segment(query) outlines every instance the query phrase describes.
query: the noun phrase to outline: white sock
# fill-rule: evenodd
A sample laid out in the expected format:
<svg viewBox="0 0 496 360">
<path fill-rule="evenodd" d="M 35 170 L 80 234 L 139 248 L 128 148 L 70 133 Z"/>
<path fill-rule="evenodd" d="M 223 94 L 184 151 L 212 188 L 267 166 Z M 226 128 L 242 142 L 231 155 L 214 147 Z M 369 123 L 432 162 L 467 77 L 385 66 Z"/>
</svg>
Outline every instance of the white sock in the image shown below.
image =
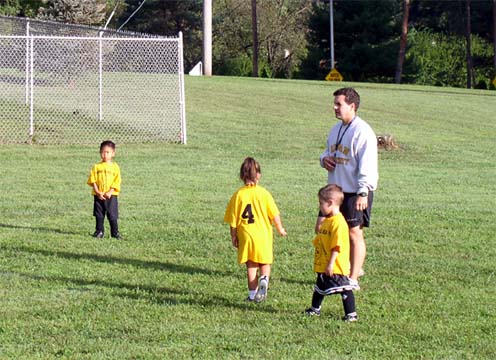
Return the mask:
<svg viewBox="0 0 496 360">
<path fill-rule="evenodd" d="M 249 298 L 253 300 L 254 299 L 257 292 L 257 290 L 249 290 Z"/>
</svg>

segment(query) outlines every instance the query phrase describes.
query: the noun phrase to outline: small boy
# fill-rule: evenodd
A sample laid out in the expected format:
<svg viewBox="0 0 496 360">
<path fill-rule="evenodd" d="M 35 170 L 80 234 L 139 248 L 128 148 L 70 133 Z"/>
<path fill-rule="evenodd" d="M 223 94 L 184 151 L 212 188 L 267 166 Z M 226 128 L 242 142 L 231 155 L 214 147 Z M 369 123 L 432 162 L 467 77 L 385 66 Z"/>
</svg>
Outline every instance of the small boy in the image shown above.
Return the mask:
<svg viewBox="0 0 496 360">
<path fill-rule="evenodd" d="M 94 197 L 94 205 L 93 214 L 96 219 L 96 230 L 93 236 L 97 238 L 103 238 L 104 234 L 104 220 L 106 214 L 109 221 L 111 233 L 111 237 L 118 239 L 122 238 L 118 230 L 118 197 L 121 185 L 121 178 L 120 169 L 116 162 L 112 161 L 115 155 L 115 145 L 112 141 L 108 140 L 101 143 L 100 148 L 100 153 L 102 161 L 94 165 L 91 170 L 87 183 L 92 187 L 92 194 Z"/>
<path fill-rule="evenodd" d="M 312 299 L 312 306 L 304 311 L 308 315 L 320 316 L 322 303 L 325 295 L 331 295 L 336 293 L 340 293 L 342 298 L 345 315 L 343 320 L 349 322 L 357 321 L 358 317 L 355 308 L 355 300 L 352 290 L 359 290 L 359 287 L 351 282 L 349 277 L 350 269 L 350 260 L 349 231 L 347 223 L 339 209 L 344 197 L 344 195 L 340 187 L 333 184 L 329 184 L 319 190 L 318 194 L 320 211 L 325 217 L 313 242 L 315 248 L 314 265 L 314 270 L 317 274 L 317 278 Z"/>
</svg>

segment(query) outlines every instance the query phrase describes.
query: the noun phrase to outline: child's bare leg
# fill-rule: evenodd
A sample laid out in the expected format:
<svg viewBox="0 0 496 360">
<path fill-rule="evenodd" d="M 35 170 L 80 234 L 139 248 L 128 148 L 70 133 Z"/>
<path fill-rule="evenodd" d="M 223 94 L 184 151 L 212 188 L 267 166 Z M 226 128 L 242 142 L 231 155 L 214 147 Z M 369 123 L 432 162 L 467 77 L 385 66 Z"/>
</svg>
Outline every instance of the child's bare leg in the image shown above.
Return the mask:
<svg viewBox="0 0 496 360">
<path fill-rule="evenodd" d="M 259 264 L 251 261 L 247 261 L 246 263 L 247 271 L 248 289 L 251 290 L 257 290 L 258 284 L 258 278 L 257 273 L 259 266 Z"/>
<path fill-rule="evenodd" d="M 271 269 L 271 264 L 259 264 L 260 272 L 260 276 L 266 276 L 268 278 L 270 277 Z"/>
</svg>

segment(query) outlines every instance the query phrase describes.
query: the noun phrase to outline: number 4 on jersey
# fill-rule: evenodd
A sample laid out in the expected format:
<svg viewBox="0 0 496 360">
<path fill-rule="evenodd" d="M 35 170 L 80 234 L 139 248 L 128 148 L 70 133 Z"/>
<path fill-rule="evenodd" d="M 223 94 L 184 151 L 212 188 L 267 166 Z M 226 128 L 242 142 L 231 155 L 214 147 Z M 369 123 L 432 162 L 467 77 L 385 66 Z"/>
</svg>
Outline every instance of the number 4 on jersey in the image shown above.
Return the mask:
<svg viewBox="0 0 496 360">
<path fill-rule="evenodd" d="M 251 224 L 255 222 L 254 216 L 252 212 L 252 208 L 251 204 L 247 204 L 241 216 L 244 219 L 248 219 L 248 224 Z"/>
</svg>

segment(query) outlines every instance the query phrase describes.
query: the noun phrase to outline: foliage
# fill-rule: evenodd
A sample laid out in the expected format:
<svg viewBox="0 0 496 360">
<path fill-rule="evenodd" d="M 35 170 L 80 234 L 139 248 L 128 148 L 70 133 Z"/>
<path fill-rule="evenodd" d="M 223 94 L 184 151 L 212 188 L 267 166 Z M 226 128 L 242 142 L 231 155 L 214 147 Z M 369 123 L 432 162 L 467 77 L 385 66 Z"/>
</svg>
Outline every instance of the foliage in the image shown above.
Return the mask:
<svg viewBox="0 0 496 360">
<path fill-rule="evenodd" d="M 399 22 L 401 18 L 401 7 L 398 1 L 386 1 L 342 2 L 336 1 L 334 8 L 334 43 L 336 67 L 348 81 L 374 81 L 389 82 L 394 78 L 398 47 L 397 40 L 399 36 Z M 309 42 L 309 55 L 303 65 L 302 73 L 305 78 L 318 79 L 323 79 L 332 67 L 330 63 L 330 43 L 329 4 L 317 1 L 314 5 L 313 15 L 310 21 Z"/>
<path fill-rule="evenodd" d="M 42 8 L 39 17 L 45 19 L 53 20 L 66 23 L 90 25 L 98 25 L 104 23 L 106 16 L 106 7 L 107 5 L 105 0 L 48 0 L 48 7 Z"/>
<path fill-rule="evenodd" d="M 202 42 L 202 0 L 196 0 L 187 1 L 175 0 L 166 1 L 158 0 L 148 0 L 132 18 L 129 18 L 141 4 L 141 0 L 129 0 L 125 2 L 125 10 L 120 17 L 116 19 L 115 27 L 118 28 L 129 19 L 129 21 L 122 29 L 165 36 L 177 36 L 179 32 L 183 32 L 184 52 L 184 62 L 186 72 L 201 60 Z"/>
<path fill-rule="evenodd" d="M 4 0 L 0 2 L 0 15 L 32 17 L 36 16 L 41 8 L 46 4 L 47 0 Z"/>
<path fill-rule="evenodd" d="M 300 64 L 306 53 L 306 23 L 311 10 L 310 1 L 306 0 L 291 1 L 285 0 L 257 0 L 257 13 L 259 40 L 259 76 L 293 78 L 298 71 Z M 252 58 L 251 3 L 243 0 L 222 0 L 214 2 L 214 66 L 217 74 L 243 75 L 234 73 L 240 61 Z M 233 63 L 232 59 L 237 59 Z M 235 67 L 230 68 L 231 64 Z"/>
<path fill-rule="evenodd" d="M 410 34 L 410 44 L 407 56 L 410 67 L 407 74 L 405 74 L 406 78 L 413 83 L 425 85 L 447 86 L 466 87 L 466 76 L 467 72 L 465 58 L 465 39 L 460 36 L 449 36 L 427 30 L 415 31 L 414 29 Z M 476 84 L 483 88 L 482 83 L 490 80 L 491 71 L 491 48 L 489 44 L 476 35 L 472 35 L 472 51 L 474 60 Z"/>
<path fill-rule="evenodd" d="M 480 122 L 493 117 L 495 92 L 405 85 L 352 84 L 221 77 L 186 77 L 188 146 L 156 144 L 117 144 L 117 157 L 123 176 L 120 206 L 122 241 L 91 238 L 94 225 L 90 188 L 85 184 L 90 166 L 99 159 L 97 138 L 94 146 L 0 146 L 0 160 L 2 165 L 0 210 L 0 359 L 441 359 L 493 359 L 496 352 L 495 249 L 494 245 L 496 207 L 482 205 L 494 188 L 495 169 L 493 156 L 496 121 Z M 355 294 L 360 320 L 353 324 L 341 323 L 342 305 L 338 296 L 325 298 L 321 318 L 305 318 L 301 313 L 310 303 L 313 285 L 313 228 L 318 206 L 316 192 L 327 179 L 318 162 L 329 129 L 336 121 L 331 114 L 330 94 L 340 85 L 355 86 L 364 100 L 359 111 L 378 134 L 393 133 L 401 149 L 380 152 L 380 186 L 375 196 L 371 228 L 365 230 L 368 254 L 360 291 Z M 275 260 L 266 304 L 247 304 L 245 269 L 237 265 L 227 226 L 221 221 L 229 197 L 240 185 L 237 173 L 242 159 L 249 154 L 261 162 L 263 175 L 260 183 L 273 193 L 289 236 L 274 240 Z M 471 146 L 459 146 L 469 138 Z"/>
</svg>

